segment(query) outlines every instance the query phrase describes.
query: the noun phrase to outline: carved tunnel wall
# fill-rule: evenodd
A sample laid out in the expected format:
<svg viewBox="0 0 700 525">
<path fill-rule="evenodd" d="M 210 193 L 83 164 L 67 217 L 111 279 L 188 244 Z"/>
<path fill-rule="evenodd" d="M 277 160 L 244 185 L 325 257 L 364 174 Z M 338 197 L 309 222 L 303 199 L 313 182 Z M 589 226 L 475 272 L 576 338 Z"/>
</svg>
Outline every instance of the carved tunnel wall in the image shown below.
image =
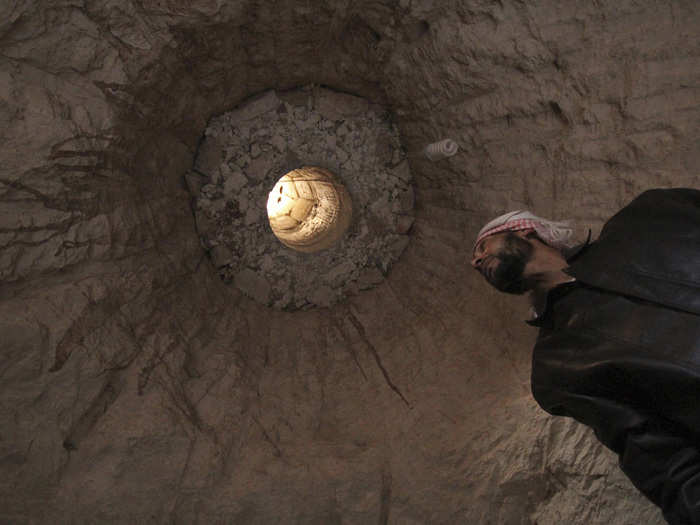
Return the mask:
<svg viewBox="0 0 700 525">
<path fill-rule="evenodd" d="M 700 12 L 697 2 L 435 2 L 411 0 L 306 2 L 131 0 L 85 2 L 24 0 L 0 5 L 0 469 L 0 522 L 244 523 L 397 523 L 602 524 L 663 523 L 657 511 L 641 498 L 586 429 L 566 419 L 548 417 L 535 404 L 529 393 L 529 351 L 535 335 L 524 323 L 527 305 L 494 292 L 466 265 L 474 234 L 486 220 L 511 208 L 526 208 L 555 219 L 569 218 L 596 233 L 605 219 L 645 188 L 698 185 L 700 130 Z M 290 312 L 270 309 L 223 285 L 199 239 L 185 179 L 209 119 L 268 89 L 286 90 L 312 84 L 358 96 L 389 108 L 408 155 L 416 198 L 409 245 L 382 282 L 329 308 Z M 459 154 L 434 164 L 418 154 L 426 144 L 447 137 L 459 143 Z"/>
</svg>

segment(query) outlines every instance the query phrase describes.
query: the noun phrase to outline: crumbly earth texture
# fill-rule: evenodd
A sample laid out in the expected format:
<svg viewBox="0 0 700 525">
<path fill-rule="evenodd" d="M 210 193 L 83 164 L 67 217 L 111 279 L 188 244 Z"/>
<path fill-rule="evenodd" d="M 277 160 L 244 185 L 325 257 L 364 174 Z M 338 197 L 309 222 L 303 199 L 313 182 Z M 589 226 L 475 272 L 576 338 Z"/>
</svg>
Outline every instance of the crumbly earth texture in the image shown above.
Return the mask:
<svg viewBox="0 0 700 525">
<path fill-rule="evenodd" d="M 333 305 L 348 295 L 378 285 L 406 247 L 413 218 L 414 197 L 406 155 L 401 146 L 398 132 L 385 109 L 362 98 L 316 86 L 307 86 L 299 89 L 283 92 L 268 91 L 241 104 L 238 108 L 211 119 L 202 140 L 192 172 L 187 175 L 188 188 L 196 197 L 196 225 L 203 244 L 223 281 L 232 284 L 257 301 L 283 310 Z M 283 245 L 273 234 L 267 217 L 266 204 L 269 193 L 279 178 L 291 170 L 310 165 L 324 167 L 334 173 L 347 189 L 352 199 L 353 217 L 349 229 L 336 245 L 317 253 L 301 253 Z"/>
<path fill-rule="evenodd" d="M 538 407 L 530 392 L 531 349 L 538 332 L 524 323 L 527 301 L 496 292 L 467 264 L 475 235 L 486 222 L 507 211 L 524 208 L 549 219 L 570 220 L 595 239 L 606 220 L 646 188 L 700 185 L 700 1 L 463 0 L 429 1 L 368 0 L 311 2 L 297 0 L 77 1 L 19 0 L 0 4 L 0 523 L 27 524 L 84 523 L 178 525 L 195 523 L 393 525 L 661 525 L 667 522 L 618 469 L 617 457 L 598 442 L 590 430 L 569 418 L 548 415 Z M 222 282 L 196 230 L 191 194 L 183 187 L 208 121 L 262 92 L 313 84 L 356 94 L 390 108 L 406 151 L 421 152 L 427 144 L 451 137 L 460 147 L 456 155 L 436 162 L 409 153 L 415 205 L 409 245 L 381 284 L 328 308 L 287 311 L 264 306 Z"/>
</svg>

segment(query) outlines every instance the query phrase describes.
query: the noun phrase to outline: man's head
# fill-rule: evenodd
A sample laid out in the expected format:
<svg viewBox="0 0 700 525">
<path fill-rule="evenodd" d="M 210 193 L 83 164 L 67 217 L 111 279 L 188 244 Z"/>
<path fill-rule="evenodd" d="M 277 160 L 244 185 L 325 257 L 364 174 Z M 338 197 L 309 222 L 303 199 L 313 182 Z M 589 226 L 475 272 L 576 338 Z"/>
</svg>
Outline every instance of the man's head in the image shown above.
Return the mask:
<svg viewBox="0 0 700 525">
<path fill-rule="evenodd" d="M 501 216 L 488 223 L 479 233 L 473 251 L 472 266 L 479 271 L 491 285 L 503 292 L 514 294 L 522 294 L 537 287 L 544 273 L 560 269 L 564 260 L 560 250 L 570 245 L 570 239 L 573 232 L 568 223 L 554 222 L 538 217 L 526 211 L 515 211 Z"/>
<path fill-rule="evenodd" d="M 476 245 L 471 265 L 481 273 L 490 284 L 500 291 L 513 294 L 523 294 L 534 286 L 525 276 L 525 269 L 528 263 L 532 260 L 534 248 L 527 236 L 530 232 L 524 230 L 516 233 L 512 232 L 506 232 L 494 234 L 483 239 Z"/>
</svg>

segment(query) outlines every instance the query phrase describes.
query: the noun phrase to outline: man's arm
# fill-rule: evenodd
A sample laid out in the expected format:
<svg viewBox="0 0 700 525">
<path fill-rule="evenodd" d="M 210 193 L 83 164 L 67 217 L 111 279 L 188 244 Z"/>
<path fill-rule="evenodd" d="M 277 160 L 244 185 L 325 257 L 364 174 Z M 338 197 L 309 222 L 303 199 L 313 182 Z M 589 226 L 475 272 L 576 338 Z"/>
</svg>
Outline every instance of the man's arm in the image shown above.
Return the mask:
<svg viewBox="0 0 700 525">
<path fill-rule="evenodd" d="M 700 443 L 685 430 L 672 423 L 611 399 L 543 390 L 533 390 L 540 405 L 549 413 L 571 417 L 593 429 L 597 438 L 607 447 L 618 454 L 620 467 L 637 489 L 662 509 L 665 518 L 673 525 L 700 525 Z"/>
<path fill-rule="evenodd" d="M 700 452 L 696 444 L 676 433 L 665 423 L 648 421 L 640 428 L 634 429 L 627 433 L 622 448 L 619 452 L 620 467 L 638 489 L 661 508 L 666 519 L 673 525 L 690 525 L 700 524 Z"/>
</svg>

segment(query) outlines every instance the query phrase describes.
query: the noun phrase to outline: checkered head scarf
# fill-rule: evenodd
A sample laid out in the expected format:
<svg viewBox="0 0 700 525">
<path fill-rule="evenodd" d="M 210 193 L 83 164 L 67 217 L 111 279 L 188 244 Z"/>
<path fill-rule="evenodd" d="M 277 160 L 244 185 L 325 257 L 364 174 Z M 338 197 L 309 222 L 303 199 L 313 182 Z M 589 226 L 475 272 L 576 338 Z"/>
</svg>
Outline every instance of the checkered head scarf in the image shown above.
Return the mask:
<svg viewBox="0 0 700 525">
<path fill-rule="evenodd" d="M 474 250 L 478 243 L 484 238 L 497 233 L 509 231 L 518 231 L 528 229 L 534 229 L 538 236 L 547 244 L 557 249 L 562 250 L 572 247 L 574 243 L 572 242 L 573 230 L 568 221 L 556 222 L 538 217 L 528 211 L 522 210 L 517 210 L 505 214 L 496 218 L 488 223 L 479 231 L 474 246 Z"/>
</svg>

